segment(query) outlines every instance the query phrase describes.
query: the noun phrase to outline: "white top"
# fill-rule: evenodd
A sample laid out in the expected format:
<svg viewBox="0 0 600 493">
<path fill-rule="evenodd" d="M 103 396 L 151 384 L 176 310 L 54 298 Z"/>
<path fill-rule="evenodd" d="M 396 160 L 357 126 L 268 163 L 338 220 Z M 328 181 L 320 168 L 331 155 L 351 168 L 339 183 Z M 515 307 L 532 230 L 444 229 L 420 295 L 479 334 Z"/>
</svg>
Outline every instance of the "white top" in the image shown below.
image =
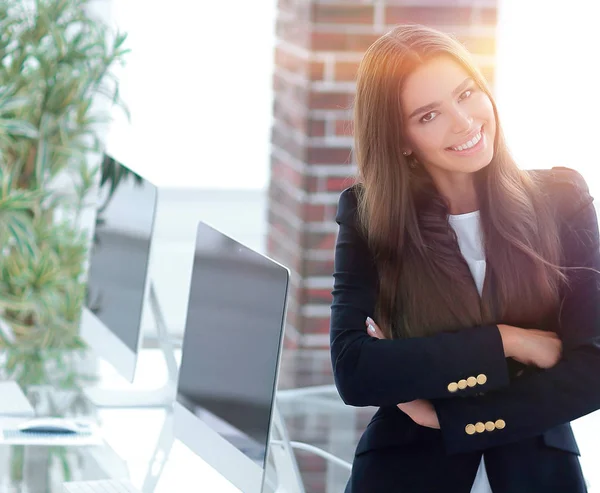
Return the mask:
<svg viewBox="0 0 600 493">
<path fill-rule="evenodd" d="M 480 220 L 480 211 L 475 211 L 470 213 L 455 215 L 448 215 L 449 224 L 456 232 L 460 250 L 468 265 L 477 287 L 478 291 L 481 297 L 485 277 L 486 265 Z M 470 493 L 492 493 L 485 467 L 483 455 Z"/>
</svg>

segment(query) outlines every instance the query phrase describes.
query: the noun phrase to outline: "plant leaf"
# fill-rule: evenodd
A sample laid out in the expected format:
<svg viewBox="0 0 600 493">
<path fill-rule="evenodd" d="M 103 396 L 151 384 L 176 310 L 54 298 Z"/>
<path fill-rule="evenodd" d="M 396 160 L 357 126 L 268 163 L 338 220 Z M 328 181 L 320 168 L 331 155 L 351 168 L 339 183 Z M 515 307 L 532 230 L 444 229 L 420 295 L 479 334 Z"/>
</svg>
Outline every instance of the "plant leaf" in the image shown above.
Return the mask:
<svg viewBox="0 0 600 493">
<path fill-rule="evenodd" d="M 28 122 L 8 119 L 0 119 L 0 134 L 4 134 L 14 136 L 20 136 L 29 138 L 33 139 L 38 137 L 38 130 L 32 125 Z"/>
</svg>

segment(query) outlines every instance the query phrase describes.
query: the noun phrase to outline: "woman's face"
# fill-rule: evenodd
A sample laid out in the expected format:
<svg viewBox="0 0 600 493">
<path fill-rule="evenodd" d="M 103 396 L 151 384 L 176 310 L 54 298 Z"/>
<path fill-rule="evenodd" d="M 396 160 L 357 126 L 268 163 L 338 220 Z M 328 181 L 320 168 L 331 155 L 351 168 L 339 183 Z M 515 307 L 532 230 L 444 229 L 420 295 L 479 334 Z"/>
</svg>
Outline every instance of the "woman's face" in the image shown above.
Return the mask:
<svg viewBox="0 0 600 493">
<path fill-rule="evenodd" d="M 420 163 L 432 172 L 474 172 L 488 165 L 492 159 L 496 129 L 496 124 L 492 104 L 489 98 L 479 87 L 462 66 L 449 57 L 439 57 L 421 66 L 408 76 L 401 94 L 401 102 L 408 144 L 405 150 L 414 153 Z"/>
</svg>

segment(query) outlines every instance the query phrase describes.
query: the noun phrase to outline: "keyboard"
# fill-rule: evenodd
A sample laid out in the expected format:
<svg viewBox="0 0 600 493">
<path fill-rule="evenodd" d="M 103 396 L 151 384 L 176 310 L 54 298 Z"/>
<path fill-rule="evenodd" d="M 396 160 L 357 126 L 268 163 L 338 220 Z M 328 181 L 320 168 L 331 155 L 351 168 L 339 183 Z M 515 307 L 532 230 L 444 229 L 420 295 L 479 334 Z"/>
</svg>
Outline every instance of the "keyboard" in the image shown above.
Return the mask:
<svg viewBox="0 0 600 493">
<path fill-rule="evenodd" d="M 63 483 L 64 489 L 64 493 L 142 493 L 134 487 L 129 481 L 123 480 L 98 480 L 96 481 L 82 481 Z"/>
</svg>

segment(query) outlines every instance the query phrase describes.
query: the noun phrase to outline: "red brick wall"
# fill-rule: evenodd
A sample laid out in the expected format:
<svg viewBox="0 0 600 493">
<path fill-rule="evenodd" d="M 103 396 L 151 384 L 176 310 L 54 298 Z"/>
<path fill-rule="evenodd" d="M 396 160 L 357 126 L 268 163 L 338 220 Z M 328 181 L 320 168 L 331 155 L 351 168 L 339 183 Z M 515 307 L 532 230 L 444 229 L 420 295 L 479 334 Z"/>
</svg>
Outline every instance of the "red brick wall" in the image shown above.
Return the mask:
<svg viewBox="0 0 600 493">
<path fill-rule="evenodd" d="M 419 22 L 455 34 L 476 56 L 477 61 L 485 76 L 492 82 L 495 47 L 496 0 L 471 0 L 454 7 L 444 0 L 381 0 L 377 1 L 279 0 L 277 23 L 277 43 L 275 54 L 274 93 L 269 214 L 268 253 L 292 269 L 292 277 L 286 343 L 288 347 L 328 347 L 328 320 L 332 286 L 333 250 L 337 229 L 334 220 L 339 192 L 350 185 L 355 168 L 351 151 L 352 141 L 351 104 L 353 99 L 355 71 L 364 52 L 373 41 L 398 23 Z"/>
</svg>

